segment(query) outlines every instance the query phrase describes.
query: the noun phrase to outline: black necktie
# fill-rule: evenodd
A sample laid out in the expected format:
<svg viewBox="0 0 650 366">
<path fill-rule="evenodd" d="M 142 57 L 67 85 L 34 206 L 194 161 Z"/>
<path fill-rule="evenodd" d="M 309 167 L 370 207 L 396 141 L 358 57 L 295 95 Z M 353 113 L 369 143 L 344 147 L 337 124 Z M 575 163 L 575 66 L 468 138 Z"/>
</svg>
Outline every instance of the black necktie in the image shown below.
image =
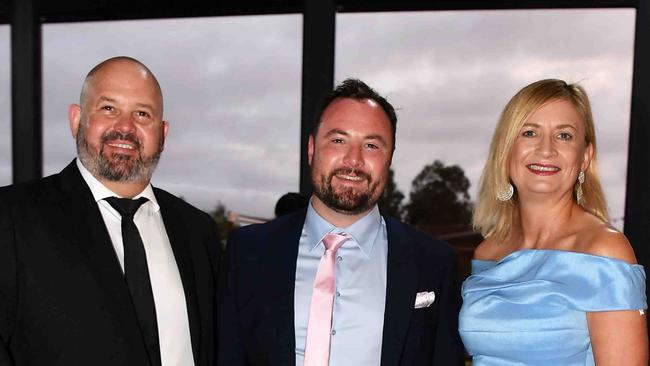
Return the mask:
<svg viewBox="0 0 650 366">
<path fill-rule="evenodd" d="M 135 200 L 114 197 L 110 197 L 105 200 L 122 215 L 121 224 L 124 252 L 124 274 L 131 296 L 132 301 L 148 353 L 149 359 L 152 366 L 160 366 L 161 362 L 155 304 L 150 280 L 144 246 L 138 230 L 133 220 L 134 215 L 142 204 L 149 200 L 143 197 Z"/>
</svg>

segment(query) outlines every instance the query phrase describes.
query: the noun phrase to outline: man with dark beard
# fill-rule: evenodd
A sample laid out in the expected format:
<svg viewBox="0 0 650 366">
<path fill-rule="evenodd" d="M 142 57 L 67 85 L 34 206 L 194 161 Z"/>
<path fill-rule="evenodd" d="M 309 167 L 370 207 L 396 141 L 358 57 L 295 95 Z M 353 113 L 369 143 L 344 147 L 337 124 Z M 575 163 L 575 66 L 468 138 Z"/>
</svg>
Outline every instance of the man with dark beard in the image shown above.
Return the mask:
<svg viewBox="0 0 650 366">
<path fill-rule="evenodd" d="M 314 191 L 307 209 L 295 214 L 287 215 L 265 224 L 248 226 L 233 233 L 229 240 L 224 272 L 220 282 L 218 364 L 225 366 L 242 365 L 354 366 L 401 365 L 458 365 L 462 363 L 462 350 L 457 331 L 458 300 L 455 255 L 449 246 L 380 213 L 377 204 L 386 184 L 395 144 L 396 114 L 391 104 L 361 81 L 349 79 L 338 86 L 324 102 L 308 142 L 308 154 Z"/>
<path fill-rule="evenodd" d="M 0 188 L 0 365 L 66 365 L 151 365 L 214 365 L 216 286 L 218 243 L 215 223 L 208 215 L 166 192 L 151 186 L 150 179 L 160 157 L 169 126 L 163 119 L 163 99 L 158 81 L 145 65 L 129 57 L 117 57 L 102 62 L 90 71 L 84 82 L 79 103 L 69 107 L 69 118 L 72 134 L 76 139 L 78 157 L 60 173 L 36 181 Z"/>
</svg>

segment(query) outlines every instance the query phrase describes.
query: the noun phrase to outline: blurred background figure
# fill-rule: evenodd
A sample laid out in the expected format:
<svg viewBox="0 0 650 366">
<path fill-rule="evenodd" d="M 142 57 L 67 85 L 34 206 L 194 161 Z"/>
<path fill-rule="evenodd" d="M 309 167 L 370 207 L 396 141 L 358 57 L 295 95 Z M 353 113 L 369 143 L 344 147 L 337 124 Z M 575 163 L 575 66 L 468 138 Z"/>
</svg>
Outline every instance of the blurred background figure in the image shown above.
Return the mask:
<svg viewBox="0 0 650 366">
<path fill-rule="evenodd" d="M 306 208 L 309 203 L 309 197 L 303 194 L 299 193 L 292 192 L 288 192 L 281 197 L 277 202 L 275 208 L 275 216 L 278 217 L 301 210 L 302 209 Z"/>
</svg>

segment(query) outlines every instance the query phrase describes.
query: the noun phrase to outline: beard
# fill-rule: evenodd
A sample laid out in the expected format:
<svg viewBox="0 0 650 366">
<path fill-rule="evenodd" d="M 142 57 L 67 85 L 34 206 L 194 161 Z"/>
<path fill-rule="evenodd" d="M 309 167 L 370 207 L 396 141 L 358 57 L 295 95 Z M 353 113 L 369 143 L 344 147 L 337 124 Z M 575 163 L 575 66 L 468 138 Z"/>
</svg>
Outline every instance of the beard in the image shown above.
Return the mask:
<svg viewBox="0 0 650 366">
<path fill-rule="evenodd" d="M 356 169 L 346 168 L 335 169 L 326 176 L 324 174 L 318 175 L 312 167 L 312 183 L 314 187 L 314 193 L 326 206 L 335 211 L 344 214 L 353 215 L 368 211 L 377 203 L 381 196 L 381 191 L 380 186 L 383 181 L 374 181 L 368 173 Z M 346 175 L 354 175 L 363 178 L 367 181 L 367 187 L 364 191 L 356 188 L 343 186 L 335 187 L 332 184 L 332 180 L 337 174 Z"/>
<path fill-rule="evenodd" d="M 80 160 L 84 166 L 96 177 L 115 182 L 149 182 L 159 160 L 164 147 L 164 137 L 161 137 L 159 145 L 156 152 L 150 156 L 144 156 L 141 142 L 134 133 L 123 134 L 117 131 L 109 131 L 101 135 L 99 151 L 95 151 L 90 147 L 86 138 L 86 124 L 83 120 L 80 124 L 76 139 L 77 153 Z M 138 152 L 136 157 L 124 154 L 114 153 L 108 155 L 104 151 L 103 145 L 110 140 L 118 140 L 127 141 L 135 146 Z"/>
</svg>

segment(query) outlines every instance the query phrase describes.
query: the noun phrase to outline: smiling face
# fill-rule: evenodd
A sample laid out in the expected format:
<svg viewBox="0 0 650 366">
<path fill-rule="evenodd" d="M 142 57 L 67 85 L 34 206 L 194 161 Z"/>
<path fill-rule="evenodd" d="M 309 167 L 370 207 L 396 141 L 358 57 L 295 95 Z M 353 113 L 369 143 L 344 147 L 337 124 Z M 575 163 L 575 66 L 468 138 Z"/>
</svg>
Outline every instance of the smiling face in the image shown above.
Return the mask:
<svg viewBox="0 0 650 366">
<path fill-rule="evenodd" d="M 69 113 L 71 129 L 77 143 L 78 156 L 85 167 L 98 179 L 116 182 L 148 182 L 156 166 L 163 148 L 168 126 L 162 119 L 162 96 L 158 85 L 150 72 L 137 63 L 126 60 L 109 61 L 87 78 L 82 95 L 82 105 L 71 105 Z"/>
<path fill-rule="evenodd" d="M 593 154 L 593 147 L 585 142 L 585 124 L 581 116 L 571 102 L 564 100 L 554 100 L 545 104 L 534 112 L 524 123 L 513 145 L 509 166 L 510 177 L 516 188 L 520 198 L 552 194 L 560 196 L 573 194 L 573 189 L 580 171 L 585 171 L 589 165 Z"/>
<path fill-rule="evenodd" d="M 390 122 L 382 108 L 376 103 L 368 99 L 359 100 L 347 98 L 340 98 L 333 101 L 324 111 L 316 136 L 310 136 L 308 150 L 312 181 L 314 188 L 315 206 L 324 206 L 338 213 L 353 215 L 364 213 L 373 208 L 381 196 L 387 180 L 392 153 L 392 134 Z"/>
</svg>

